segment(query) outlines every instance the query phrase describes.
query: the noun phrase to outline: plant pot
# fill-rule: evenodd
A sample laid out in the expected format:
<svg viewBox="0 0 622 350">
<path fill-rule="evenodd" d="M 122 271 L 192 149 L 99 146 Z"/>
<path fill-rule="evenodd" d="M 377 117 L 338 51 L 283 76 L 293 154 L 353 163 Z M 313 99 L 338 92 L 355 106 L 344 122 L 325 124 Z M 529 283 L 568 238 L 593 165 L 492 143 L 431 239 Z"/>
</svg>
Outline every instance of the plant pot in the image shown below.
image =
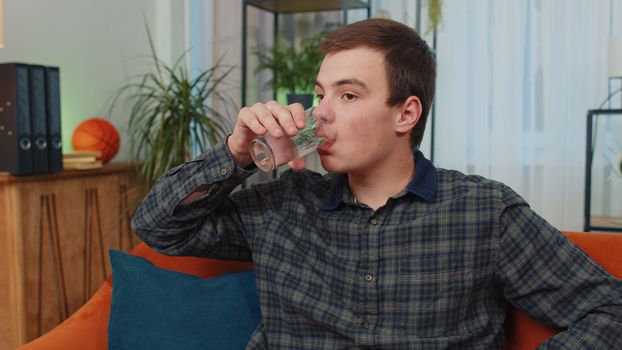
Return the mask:
<svg viewBox="0 0 622 350">
<path fill-rule="evenodd" d="M 289 93 L 291 94 L 287 94 L 287 102 L 288 104 L 297 103 L 301 103 L 303 106 L 305 110 L 311 108 L 313 104 L 313 94 L 308 93 L 302 94 L 297 94 Z"/>
</svg>

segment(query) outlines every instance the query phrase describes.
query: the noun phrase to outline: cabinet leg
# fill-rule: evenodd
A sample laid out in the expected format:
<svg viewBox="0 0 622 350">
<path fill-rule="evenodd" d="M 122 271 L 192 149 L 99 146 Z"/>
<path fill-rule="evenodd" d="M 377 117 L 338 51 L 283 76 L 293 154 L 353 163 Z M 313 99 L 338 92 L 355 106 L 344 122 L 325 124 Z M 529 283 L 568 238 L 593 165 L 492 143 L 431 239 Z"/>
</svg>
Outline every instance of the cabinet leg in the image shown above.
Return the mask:
<svg viewBox="0 0 622 350">
<path fill-rule="evenodd" d="M 98 282 L 105 280 L 108 276 L 107 271 L 104 245 L 98 192 L 97 188 L 86 189 L 85 196 L 85 201 L 84 246 L 84 274 L 83 297 L 83 303 L 87 302 L 91 296 L 93 287 L 92 280 L 92 270 L 94 266 L 93 251 L 95 244 L 99 245 L 98 249 L 101 266 L 102 279 Z M 96 234 L 97 243 L 94 242 L 93 238 Z"/>
<path fill-rule="evenodd" d="M 38 233 L 39 245 L 38 258 L 39 256 L 38 277 L 38 310 L 37 331 L 40 336 L 43 332 L 43 279 L 43 273 L 44 265 L 43 261 L 44 249 L 44 234 L 46 223 L 47 227 L 49 246 L 52 260 L 52 264 L 54 275 L 54 283 L 56 294 L 58 317 L 60 323 L 69 316 L 68 306 L 68 302 L 64 271 L 61 248 L 56 206 L 55 194 L 40 196 L 39 232 Z"/>
<path fill-rule="evenodd" d="M 133 235 L 131 229 L 131 219 L 132 213 L 129 205 L 128 188 L 125 184 L 120 184 L 119 203 L 119 217 L 118 234 L 119 246 L 121 250 L 127 251 L 131 250 L 134 246 L 134 242 Z M 125 242 L 128 242 L 126 247 Z"/>
</svg>

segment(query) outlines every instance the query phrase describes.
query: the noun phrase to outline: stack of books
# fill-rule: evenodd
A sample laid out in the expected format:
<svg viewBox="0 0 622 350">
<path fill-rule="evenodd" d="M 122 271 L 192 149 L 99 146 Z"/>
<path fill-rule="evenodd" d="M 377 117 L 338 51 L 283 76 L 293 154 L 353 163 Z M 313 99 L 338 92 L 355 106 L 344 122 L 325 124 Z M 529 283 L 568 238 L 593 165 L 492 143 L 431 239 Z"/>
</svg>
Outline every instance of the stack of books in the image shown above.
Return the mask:
<svg viewBox="0 0 622 350">
<path fill-rule="evenodd" d="M 96 159 L 102 156 L 100 151 L 75 151 L 73 152 L 63 154 L 63 168 L 66 169 L 84 170 L 102 168 L 102 161 Z"/>
</svg>

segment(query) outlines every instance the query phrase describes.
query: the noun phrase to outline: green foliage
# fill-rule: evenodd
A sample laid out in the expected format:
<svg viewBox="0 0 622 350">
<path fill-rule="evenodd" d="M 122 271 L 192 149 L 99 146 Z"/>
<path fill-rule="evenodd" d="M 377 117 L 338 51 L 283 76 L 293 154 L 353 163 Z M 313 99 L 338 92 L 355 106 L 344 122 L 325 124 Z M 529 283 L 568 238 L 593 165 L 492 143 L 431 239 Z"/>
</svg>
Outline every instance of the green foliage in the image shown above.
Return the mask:
<svg viewBox="0 0 622 350">
<path fill-rule="evenodd" d="M 426 35 L 430 33 L 437 30 L 442 20 L 442 0 L 428 0 L 428 23 L 426 31 Z"/>
<path fill-rule="evenodd" d="M 290 93 L 308 93 L 313 92 L 314 83 L 323 57 L 319 51 L 319 46 L 323 39 L 325 33 L 319 34 L 302 40 L 298 50 L 288 45 L 282 41 L 277 41 L 271 50 L 256 50 L 254 53 L 257 57 L 259 62 L 255 72 L 266 70 L 270 70 L 273 74 L 272 79 L 266 83 L 275 91 L 281 90 Z"/>
<path fill-rule="evenodd" d="M 209 99 L 224 107 L 232 107 L 235 103 L 217 90 L 234 67 L 222 67 L 219 61 L 212 67 L 202 72 L 195 77 L 191 77 L 185 63 L 186 50 L 171 67 L 157 57 L 150 32 L 147 26 L 147 32 L 151 53 L 150 59 L 155 67 L 153 71 L 137 76 L 116 91 L 112 98 L 111 109 L 115 106 L 120 98 L 130 105 L 130 111 L 128 129 L 131 160 L 140 164 L 140 178 L 150 185 L 168 169 L 191 159 L 193 149 L 203 150 L 224 138 L 230 130 L 229 119 L 206 103 Z"/>
</svg>

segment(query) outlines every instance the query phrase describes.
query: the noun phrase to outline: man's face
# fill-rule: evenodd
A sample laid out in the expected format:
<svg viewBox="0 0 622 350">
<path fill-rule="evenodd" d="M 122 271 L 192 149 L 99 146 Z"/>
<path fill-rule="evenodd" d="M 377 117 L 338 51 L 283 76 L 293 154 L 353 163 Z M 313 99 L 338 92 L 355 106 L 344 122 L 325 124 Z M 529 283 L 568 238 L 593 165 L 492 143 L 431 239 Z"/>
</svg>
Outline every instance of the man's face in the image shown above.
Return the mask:
<svg viewBox="0 0 622 350">
<path fill-rule="evenodd" d="M 397 137 L 394 124 L 401 112 L 401 106 L 389 107 L 386 103 L 389 96 L 389 88 L 383 54 L 368 48 L 356 48 L 327 55 L 322 62 L 316 82 L 315 90 L 321 101 L 314 111 L 315 116 L 322 116 L 327 120 L 321 132 L 330 138 L 318 151 L 323 166 L 326 170 L 341 173 L 363 173 L 383 164 L 397 145 Z"/>
</svg>

